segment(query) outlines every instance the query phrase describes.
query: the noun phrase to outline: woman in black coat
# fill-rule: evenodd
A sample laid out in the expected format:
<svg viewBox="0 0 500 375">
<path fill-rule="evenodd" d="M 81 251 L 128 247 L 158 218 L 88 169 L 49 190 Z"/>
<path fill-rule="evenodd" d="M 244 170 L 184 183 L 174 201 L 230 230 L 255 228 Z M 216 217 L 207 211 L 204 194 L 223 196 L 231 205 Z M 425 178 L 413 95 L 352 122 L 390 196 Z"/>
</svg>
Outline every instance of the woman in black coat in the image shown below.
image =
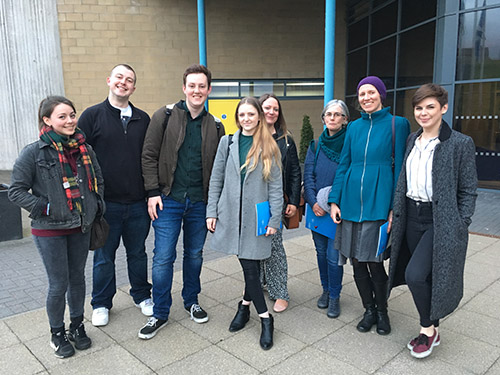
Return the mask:
<svg viewBox="0 0 500 375">
<path fill-rule="evenodd" d="M 409 136 L 403 165 L 394 197 L 394 217 L 392 233 L 392 248 L 389 273 L 389 289 L 407 282 L 419 314 L 421 328 L 418 336 L 410 341 L 407 346 L 414 358 L 426 358 L 440 342 L 439 328 L 439 320 L 454 311 L 463 296 L 463 277 L 468 238 L 468 230 L 475 207 L 477 180 L 475 161 L 475 147 L 472 138 L 451 129 L 441 118 L 448 108 L 448 95 L 445 89 L 435 84 L 425 84 L 417 90 L 412 99 L 415 119 L 422 128 Z"/>
<path fill-rule="evenodd" d="M 287 129 L 286 122 L 283 113 L 280 101 L 274 94 L 265 94 L 258 98 L 263 110 L 268 128 L 277 144 L 281 153 L 282 176 L 283 190 L 286 196 L 287 200 L 284 204 L 283 214 L 285 218 L 293 217 L 296 213 L 299 206 L 301 185 L 301 172 L 296 145 L 292 136 Z M 272 240 L 271 255 L 268 259 L 261 261 L 261 280 L 262 284 L 266 284 L 270 299 L 275 301 L 273 310 L 278 313 L 283 311 L 288 307 L 289 297 L 287 285 L 288 271 L 287 260 L 285 250 L 283 244 L 282 231 L 281 227 L 273 236 Z"/>
</svg>

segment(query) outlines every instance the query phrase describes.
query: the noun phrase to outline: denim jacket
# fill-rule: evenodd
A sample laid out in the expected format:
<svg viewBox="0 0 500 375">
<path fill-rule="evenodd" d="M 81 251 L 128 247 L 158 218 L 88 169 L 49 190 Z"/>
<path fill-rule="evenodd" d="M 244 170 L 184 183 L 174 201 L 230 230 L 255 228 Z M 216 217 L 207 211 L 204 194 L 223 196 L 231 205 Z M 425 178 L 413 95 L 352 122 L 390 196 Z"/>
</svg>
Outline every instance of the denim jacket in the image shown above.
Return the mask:
<svg viewBox="0 0 500 375">
<path fill-rule="evenodd" d="M 98 194 L 89 190 L 86 171 L 80 155 L 77 160 L 78 181 L 82 202 L 82 213 L 69 209 L 64 189 L 62 185 L 62 169 L 58 157 L 57 151 L 41 140 L 38 140 L 28 145 L 22 150 L 13 167 L 11 183 L 8 193 L 9 198 L 12 202 L 25 209 L 30 213 L 31 226 L 36 229 L 50 230 L 59 229 L 70 229 L 82 226 L 82 232 L 88 232 L 99 209 L 104 210 L 103 193 L 104 185 L 101 170 L 94 152 L 89 145 L 87 145 L 97 179 L 98 189 Z M 48 202 L 50 206 L 48 216 L 46 212 Z"/>
</svg>

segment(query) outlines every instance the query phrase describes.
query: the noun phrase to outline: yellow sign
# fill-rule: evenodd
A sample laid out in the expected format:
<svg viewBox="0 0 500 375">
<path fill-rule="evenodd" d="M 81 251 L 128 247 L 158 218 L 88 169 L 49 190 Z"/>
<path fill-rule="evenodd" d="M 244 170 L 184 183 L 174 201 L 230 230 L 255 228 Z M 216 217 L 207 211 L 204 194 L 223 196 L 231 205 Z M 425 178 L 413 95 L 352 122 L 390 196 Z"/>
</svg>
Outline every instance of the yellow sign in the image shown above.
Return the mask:
<svg viewBox="0 0 500 375">
<path fill-rule="evenodd" d="M 225 134 L 234 134 L 238 129 L 235 119 L 235 113 L 237 105 L 240 100 L 238 99 L 209 99 L 209 112 L 213 115 L 221 120 L 225 128 Z"/>
</svg>

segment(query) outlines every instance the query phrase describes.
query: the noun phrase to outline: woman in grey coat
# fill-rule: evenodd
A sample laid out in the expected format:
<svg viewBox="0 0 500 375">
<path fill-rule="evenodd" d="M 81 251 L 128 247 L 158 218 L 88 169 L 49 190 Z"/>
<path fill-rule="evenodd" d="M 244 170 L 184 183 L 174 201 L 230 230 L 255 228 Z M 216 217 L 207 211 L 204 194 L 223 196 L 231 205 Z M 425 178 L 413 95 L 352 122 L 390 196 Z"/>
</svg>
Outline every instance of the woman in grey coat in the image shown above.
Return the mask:
<svg viewBox="0 0 500 375">
<path fill-rule="evenodd" d="M 440 336 L 438 332 L 439 320 L 454 311 L 463 296 L 463 277 L 468 238 L 468 230 L 475 207 L 477 180 L 475 161 L 475 147 L 472 138 L 453 130 L 441 118 L 448 108 L 448 95 L 445 89 L 436 84 L 426 84 L 419 88 L 414 95 L 412 101 L 415 119 L 422 128 L 409 136 L 404 160 L 394 197 L 394 217 L 392 233 L 392 244 L 389 274 L 389 292 L 392 287 L 407 283 L 411 292 L 420 317 L 420 334 L 410 341 L 407 346 L 412 356 L 418 358 L 424 358 L 431 354 L 433 347 L 440 345 Z"/>
<path fill-rule="evenodd" d="M 239 130 L 232 136 L 224 136 L 219 145 L 212 171 L 209 188 L 207 211 L 207 229 L 214 233 L 211 242 L 211 247 L 216 250 L 237 255 L 244 273 L 245 285 L 243 300 L 239 302 L 237 313 L 230 325 L 229 329 L 232 333 L 243 328 L 248 321 L 250 312 L 249 307 L 252 300 L 261 319 L 262 330 L 260 340 L 261 347 L 266 350 L 273 346 L 273 317 L 268 311 L 261 286 L 259 275 L 260 261 L 271 256 L 271 237 L 280 226 L 283 197 L 280 163 L 280 152 L 268 129 L 261 106 L 255 98 L 248 97 L 241 100 L 236 109 L 236 120 Z M 265 235 L 257 236 L 257 224 L 256 203 L 269 202 L 270 218 L 265 227 Z"/>
</svg>

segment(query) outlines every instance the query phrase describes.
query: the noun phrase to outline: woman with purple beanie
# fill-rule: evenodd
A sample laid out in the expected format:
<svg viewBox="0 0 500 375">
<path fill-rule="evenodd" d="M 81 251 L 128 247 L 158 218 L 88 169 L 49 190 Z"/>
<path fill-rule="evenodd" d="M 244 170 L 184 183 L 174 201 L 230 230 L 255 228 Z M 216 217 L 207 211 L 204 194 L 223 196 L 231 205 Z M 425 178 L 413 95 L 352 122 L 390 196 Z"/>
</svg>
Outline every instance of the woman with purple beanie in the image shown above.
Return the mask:
<svg viewBox="0 0 500 375">
<path fill-rule="evenodd" d="M 387 282 L 388 278 L 383 262 L 389 254 L 384 253 L 377 255 L 380 227 L 388 221 L 387 233 L 391 230 L 393 197 L 396 184 L 403 160 L 406 140 L 410 132 L 410 123 L 404 118 L 390 114 L 390 107 L 383 108 L 383 101 L 386 97 L 386 87 L 380 78 L 373 76 L 362 78 L 357 87 L 357 93 L 359 104 L 362 110 L 361 117 L 348 126 L 340 161 L 328 200 L 331 206 L 331 218 L 339 225 L 336 230 L 335 247 L 340 253 L 340 262 L 350 259 L 353 266 L 354 279 L 365 310 L 363 318 L 357 325 L 358 332 L 368 332 L 376 323 L 378 335 L 388 335 L 391 330 L 387 309 Z"/>
</svg>

